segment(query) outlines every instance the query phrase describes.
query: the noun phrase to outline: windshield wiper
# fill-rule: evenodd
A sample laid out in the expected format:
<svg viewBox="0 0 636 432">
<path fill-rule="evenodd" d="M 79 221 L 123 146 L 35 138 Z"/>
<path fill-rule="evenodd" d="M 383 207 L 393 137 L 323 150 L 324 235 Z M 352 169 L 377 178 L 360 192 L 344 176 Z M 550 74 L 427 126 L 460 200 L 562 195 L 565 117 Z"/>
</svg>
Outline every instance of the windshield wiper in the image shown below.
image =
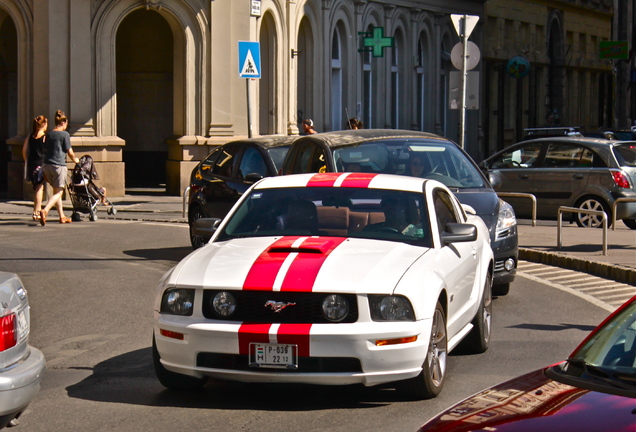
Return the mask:
<svg viewBox="0 0 636 432">
<path fill-rule="evenodd" d="M 627 378 L 628 377 L 636 376 L 636 374 L 624 373 L 610 371 L 604 368 L 593 365 L 582 359 L 576 358 L 568 358 L 567 364 L 580 369 L 588 375 L 611 385 L 618 388 L 625 389 L 633 389 L 635 384 L 626 383 L 622 381 L 623 377 Z"/>
</svg>

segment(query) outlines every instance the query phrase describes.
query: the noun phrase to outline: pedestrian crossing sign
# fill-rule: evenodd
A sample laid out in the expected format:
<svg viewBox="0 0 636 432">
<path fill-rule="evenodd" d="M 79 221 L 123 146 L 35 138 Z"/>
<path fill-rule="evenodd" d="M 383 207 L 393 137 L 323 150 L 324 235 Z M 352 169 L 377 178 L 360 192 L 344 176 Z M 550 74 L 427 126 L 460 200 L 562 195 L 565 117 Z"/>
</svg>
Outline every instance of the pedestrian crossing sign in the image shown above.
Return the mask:
<svg viewBox="0 0 636 432">
<path fill-rule="evenodd" d="M 244 78 L 261 78 L 260 43 L 258 42 L 239 41 L 238 44 L 239 57 L 238 55 L 239 62 L 238 63 L 239 77 Z"/>
</svg>

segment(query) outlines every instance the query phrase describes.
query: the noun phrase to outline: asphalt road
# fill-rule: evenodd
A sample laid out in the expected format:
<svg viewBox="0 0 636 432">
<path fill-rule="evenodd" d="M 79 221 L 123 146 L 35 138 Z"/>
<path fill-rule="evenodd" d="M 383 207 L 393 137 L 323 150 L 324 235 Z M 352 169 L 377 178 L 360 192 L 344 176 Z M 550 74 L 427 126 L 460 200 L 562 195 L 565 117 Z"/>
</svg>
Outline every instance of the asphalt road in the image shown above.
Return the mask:
<svg viewBox="0 0 636 432">
<path fill-rule="evenodd" d="M 32 314 L 31 344 L 43 351 L 47 359 L 47 371 L 40 391 L 21 419 L 16 432 L 63 431 L 257 431 L 262 432 L 301 431 L 413 431 L 429 418 L 453 403 L 487 386 L 565 358 L 591 329 L 607 315 L 607 311 L 567 292 L 552 287 L 537 280 L 519 277 L 512 287 L 510 295 L 495 299 L 493 339 L 489 351 L 481 355 L 450 355 L 446 387 L 437 399 L 426 401 L 405 401 L 391 388 L 331 387 L 296 385 L 256 385 L 214 381 L 199 393 L 174 393 L 164 390 L 154 376 L 150 351 L 154 290 L 162 274 L 190 252 L 187 225 L 133 221 L 103 220 L 62 225 L 54 222 L 41 227 L 19 215 L 0 215 L 0 270 L 18 272 L 28 289 Z"/>
</svg>

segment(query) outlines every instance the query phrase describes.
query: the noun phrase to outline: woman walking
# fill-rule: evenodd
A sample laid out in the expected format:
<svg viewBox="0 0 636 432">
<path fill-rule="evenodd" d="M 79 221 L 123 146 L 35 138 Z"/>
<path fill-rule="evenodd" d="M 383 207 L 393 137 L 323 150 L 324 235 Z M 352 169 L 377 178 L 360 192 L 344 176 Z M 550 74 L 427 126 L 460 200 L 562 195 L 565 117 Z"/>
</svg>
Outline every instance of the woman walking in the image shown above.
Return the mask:
<svg viewBox="0 0 636 432">
<path fill-rule="evenodd" d="M 70 223 L 72 220 L 64 215 L 61 199 L 66 183 L 67 176 L 66 157 L 67 154 L 75 163 L 79 163 L 79 159 L 75 155 L 71 147 L 70 136 L 66 130 L 68 126 L 68 120 L 63 111 L 57 110 L 55 117 L 55 128 L 46 135 L 45 147 L 44 172 L 46 180 L 53 188 L 53 195 L 48 201 L 45 207 L 40 213 L 40 224 L 45 226 L 49 210 L 55 205 L 58 211 L 60 223 Z"/>
<path fill-rule="evenodd" d="M 32 184 L 34 192 L 33 220 L 39 220 L 43 196 L 44 184 L 44 179 L 43 166 L 45 154 L 45 146 L 46 130 L 48 126 L 48 121 L 42 114 L 33 119 L 32 133 L 25 139 L 22 151 L 23 157 L 26 163 L 26 180 Z"/>
</svg>

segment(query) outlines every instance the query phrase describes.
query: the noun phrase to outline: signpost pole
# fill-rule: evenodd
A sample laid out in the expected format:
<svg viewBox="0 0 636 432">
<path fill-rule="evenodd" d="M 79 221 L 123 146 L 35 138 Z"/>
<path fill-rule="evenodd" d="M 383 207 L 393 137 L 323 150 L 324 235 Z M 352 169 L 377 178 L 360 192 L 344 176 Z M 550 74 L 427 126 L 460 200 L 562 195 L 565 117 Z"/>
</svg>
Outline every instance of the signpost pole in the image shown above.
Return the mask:
<svg viewBox="0 0 636 432">
<path fill-rule="evenodd" d="M 250 82 L 250 78 L 246 78 L 246 85 L 247 107 L 247 122 L 248 134 L 248 138 L 252 138 L 252 129 L 251 108 L 250 86 L 249 80 Z"/>
<path fill-rule="evenodd" d="M 463 45 L 462 64 L 462 69 L 461 80 L 462 88 L 461 93 L 460 130 L 459 143 L 461 148 L 465 149 L 465 128 L 466 106 L 466 92 L 467 70 L 467 57 L 468 35 L 466 30 L 467 26 L 467 15 L 464 15 L 461 21 L 461 36 Z"/>
</svg>

